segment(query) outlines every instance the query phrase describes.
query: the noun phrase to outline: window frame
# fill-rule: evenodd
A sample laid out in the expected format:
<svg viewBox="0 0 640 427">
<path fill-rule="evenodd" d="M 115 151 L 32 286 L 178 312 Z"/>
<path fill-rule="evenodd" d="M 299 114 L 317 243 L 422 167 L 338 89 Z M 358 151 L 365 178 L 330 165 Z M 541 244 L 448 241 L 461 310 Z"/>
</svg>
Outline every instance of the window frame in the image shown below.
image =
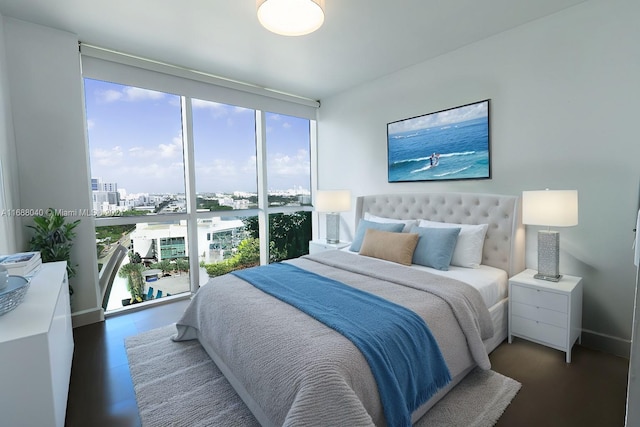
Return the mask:
<svg viewBox="0 0 640 427">
<path fill-rule="evenodd" d="M 187 221 L 188 254 L 198 254 L 198 220 L 219 217 L 257 216 L 260 236 L 260 260 L 263 265 L 269 263 L 269 247 L 268 222 L 269 214 L 305 211 L 313 211 L 313 206 L 268 206 L 266 113 L 274 113 L 297 117 L 309 120 L 310 164 L 310 182 L 312 197 L 317 181 L 317 110 L 319 102 L 222 78 L 107 50 L 81 44 L 82 77 L 105 81 L 168 93 L 180 96 L 181 102 L 184 172 L 187 208 L 185 213 L 166 213 L 153 218 L 165 221 Z M 197 212 L 197 195 L 195 191 L 195 164 L 193 132 L 192 98 L 253 109 L 256 115 L 256 150 L 258 207 L 254 209 Z M 94 219 L 94 227 L 143 223 L 151 219 L 147 216 L 128 216 L 124 217 L 98 217 Z M 195 293 L 200 285 L 199 263 L 198 256 L 190 256 L 190 292 Z"/>
</svg>

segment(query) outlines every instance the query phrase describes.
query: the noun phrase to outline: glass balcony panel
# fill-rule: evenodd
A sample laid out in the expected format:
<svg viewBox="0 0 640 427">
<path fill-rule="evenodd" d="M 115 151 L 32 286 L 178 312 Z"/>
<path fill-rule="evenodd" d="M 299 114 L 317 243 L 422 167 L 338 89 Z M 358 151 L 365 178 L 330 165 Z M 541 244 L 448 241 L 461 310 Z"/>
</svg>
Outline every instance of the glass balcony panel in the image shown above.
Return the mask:
<svg viewBox="0 0 640 427">
<path fill-rule="evenodd" d="M 186 221 L 142 223 L 112 226 L 96 226 L 96 245 L 99 269 L 104 268 L 118 245 L 126 246 L 128 254 L 119 264 L 110 290 L 107 311 L 114 310 L 133 303 L 157 299 L 190 291 L 188 239 Z M 135 285 L 132 293 L 130 283 Z M 206 274 L 202 268 L 201 274 Z"/>
</svg>

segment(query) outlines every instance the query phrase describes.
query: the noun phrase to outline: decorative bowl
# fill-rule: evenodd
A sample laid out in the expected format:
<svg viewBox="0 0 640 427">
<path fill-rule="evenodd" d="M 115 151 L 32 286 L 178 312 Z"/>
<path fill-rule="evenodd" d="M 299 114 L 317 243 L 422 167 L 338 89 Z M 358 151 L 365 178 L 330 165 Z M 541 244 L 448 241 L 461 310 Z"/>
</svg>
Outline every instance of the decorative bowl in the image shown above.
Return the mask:
<svg viewBox="0 0 640 427">
<path fill-rule="evenodd" d="M 30 282 L 25 278 L 21 276 L 16 276 L 10 275 L 8 278 L 8 284 L 5 289 L 0 291 L 0 316 L 3 315 L 12 310 L 22 303 L 29 287 Z"/>
</svg>

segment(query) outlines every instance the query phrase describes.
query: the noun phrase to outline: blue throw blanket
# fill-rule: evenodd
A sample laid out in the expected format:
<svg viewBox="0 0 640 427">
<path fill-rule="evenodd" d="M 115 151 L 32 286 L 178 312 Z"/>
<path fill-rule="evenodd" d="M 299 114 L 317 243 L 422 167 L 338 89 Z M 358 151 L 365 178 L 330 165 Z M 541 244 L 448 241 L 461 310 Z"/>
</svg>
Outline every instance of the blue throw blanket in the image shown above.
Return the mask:
<svg viewBox="0 0 640 427">
<path fill-rule="evenodd" d="M 348 338 L 361 351 L 368 363 L 377 384 L 387 423 L 390 427 L 411 426 L 411 413 L 452 380 L 450 373 L 438 346 L 424 320 L 412 311 L 372 294 L 351 287 L 338 281 L 304 270 L 289 264 L 276 263 L 237 271 L 231 273 L 261 290 L 297 308 Z"/>
</svg>

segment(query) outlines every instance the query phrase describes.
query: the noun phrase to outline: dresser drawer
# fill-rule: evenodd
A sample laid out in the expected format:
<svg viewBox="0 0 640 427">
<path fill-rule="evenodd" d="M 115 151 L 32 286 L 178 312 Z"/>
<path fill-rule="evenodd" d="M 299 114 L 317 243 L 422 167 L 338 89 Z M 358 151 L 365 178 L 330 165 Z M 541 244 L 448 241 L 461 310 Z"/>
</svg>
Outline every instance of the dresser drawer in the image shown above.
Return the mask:
<svg viewBox="0 0 640 427">
<path fill-rule="evenodd" d="M 567 348 L 567 332 L 566 328 L 562 328 L 545 323 L 517 316 L 511 316 L 511 328 L 512 334 L 520 336 L 524 338 L 528 338 L 552 345 L 558 347 L 563 348 Z"/>
<path fill-rule="evenodd" d="M 537 289 L 533 289 L 528 287 L 512 284 L 510 297 L 512 301 L 534 306 L 545 308 L 551 310 L 567 313 L 568 309 L 568 296 L 566 295 Z"/>
<path fill-rule="evenodd" d="M 527 304 L 523 304 L 518 302 L 512 302 L 512 315 L 518 316 L 532 320 L 550 324 L 563 328 L 566 328 L 568 324 L 568 317 L 567 313 L 547 309 Z"/>
</svg>

